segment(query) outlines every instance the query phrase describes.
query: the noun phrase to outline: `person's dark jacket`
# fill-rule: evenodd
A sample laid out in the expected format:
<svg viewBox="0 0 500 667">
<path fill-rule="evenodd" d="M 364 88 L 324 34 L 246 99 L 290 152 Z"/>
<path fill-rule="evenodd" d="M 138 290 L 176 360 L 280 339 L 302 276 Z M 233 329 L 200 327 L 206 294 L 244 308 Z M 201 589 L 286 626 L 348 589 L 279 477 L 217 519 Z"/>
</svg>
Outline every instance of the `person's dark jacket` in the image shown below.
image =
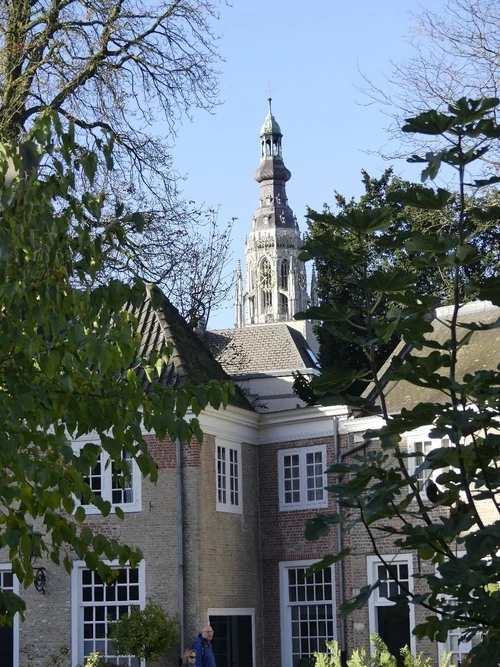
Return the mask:
<svg viewBox="0 0 500 667">
<path fill-rule="evenodd" d="M 196 667 L 216 667 L 215 657 L 211 643 L 203 638 L 200 632 L 193 643 L 192 648 L 196 653 Z"/>
</svg>

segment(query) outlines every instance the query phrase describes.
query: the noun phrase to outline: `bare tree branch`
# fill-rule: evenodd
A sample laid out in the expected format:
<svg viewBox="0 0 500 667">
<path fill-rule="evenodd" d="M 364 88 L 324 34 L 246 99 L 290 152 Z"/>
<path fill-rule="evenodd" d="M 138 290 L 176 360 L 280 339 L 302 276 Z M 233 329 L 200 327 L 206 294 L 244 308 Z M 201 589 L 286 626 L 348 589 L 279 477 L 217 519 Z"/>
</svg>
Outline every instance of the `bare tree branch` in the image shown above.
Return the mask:
<svg viewBox="0 0 500 667">
<path fill-rule="evenodd" d="M 128 208 L 141 210 L 150 224 L 143 238 L 135 234 L 129 257 L 113 257 L 109 269 L 140 273 L 145 279 L 159 283 L 180 303 L 179 268 L 202 281 L 196 288 L 191 284 L 190 290 L 209 312 L 227 288 L 222 282 L 217 286 L 228 257 L 227 228 L 217 231 L 212 213 L 183 200 L 179 187 L 180 179 L 172 164 L 171 149 L 178 122 L 195 107 L 211 111 L 218 102 L 217 39 L 213 26 L 218 17 L 220 0 L 27 0 L 0 0 L 0 140 L 18 140 L 28 137 L 34 120 L 47 109 L 57 111 L 65 123 L 75 125 L 77 141 L 84 147 L 93 148 L 106 135 L 114 138 L 114 182 L 103 172 L 97 186 L 108 191 L 110 211 L 116 198 L 125 198 Z M 159 120 L 164 122 L 163 136 L 155 136 L 153 129 Z M 198 233 L 199 224 L 205 222 L 206 230 Z M 196 252 L 195 245 L 205 250 Z M 214 248 L 206 247 L 212 241 Z"/>
</svg>

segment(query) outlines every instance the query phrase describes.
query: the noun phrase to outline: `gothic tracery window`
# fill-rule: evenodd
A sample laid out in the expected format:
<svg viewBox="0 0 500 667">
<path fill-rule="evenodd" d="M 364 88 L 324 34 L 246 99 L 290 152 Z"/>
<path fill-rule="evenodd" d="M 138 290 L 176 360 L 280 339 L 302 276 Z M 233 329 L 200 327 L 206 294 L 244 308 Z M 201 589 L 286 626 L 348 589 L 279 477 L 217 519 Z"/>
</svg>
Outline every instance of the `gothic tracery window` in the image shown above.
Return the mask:
<svg viewBox="0 0 500 667">
<path fill-rule="evenodd" d="M 264 308 L 268 308 L 272 307 L 272 272 L 271 265 L 268 259 L 264 259 L 261 264 L 260 269 L 260 274 L 259 281 L 260 287 L 262 291 L 262 300 Z"/>
<path fill-rule="evenodd" d="M 280 287 L 284 290 L 288 290 L 288 283 L 289 267 L 289 263 L 287 259 L 284 259 L 281 264 L 280 277 Z"/>
<path fill-rule="evenodd" d="M 288 299 L 285 294 L 280 293 L 279 296 L 279 307 L 278 311 L 280 316 L 281 316 L 285 319 L 288 319 Z"/>
</svg>

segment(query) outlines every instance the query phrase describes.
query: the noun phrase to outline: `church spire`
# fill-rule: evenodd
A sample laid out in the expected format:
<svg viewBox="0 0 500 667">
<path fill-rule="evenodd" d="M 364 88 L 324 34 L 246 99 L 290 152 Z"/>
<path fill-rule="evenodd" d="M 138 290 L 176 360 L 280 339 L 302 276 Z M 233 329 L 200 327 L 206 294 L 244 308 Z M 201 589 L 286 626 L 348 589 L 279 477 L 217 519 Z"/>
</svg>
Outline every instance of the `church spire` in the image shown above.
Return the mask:
<svg viewBox="0 0 500 667">
<path fill-rule="evenodd" d="M 246 242 L 246 293 L 247 313 L 246 322 L 250 324 L 292 320 L 294 314 L 307 308 L 306 276 L 304 263 L 298 257 L 302 243 L 297 220 L 288 204 L 286 185 L 292 175 L 283 162 L 281 129 L 272 112 L 271 104 L 272 100 L 268 98 L 268 111 L 260 130 L 260 163 L 254 177 L 260 186 L 259 205 L 253 218 L 250 233 Z"/>
<path fill-rule="evenodd" d="M 236 290 L 235 309 L 235 325 L 238 329 L 243 326 L 244 316 L 244 307 L 243 284 L 242 274 L 241 267 L 241 263 L 238 259 L 236 274 L 235 275 Z"/>
</svg>

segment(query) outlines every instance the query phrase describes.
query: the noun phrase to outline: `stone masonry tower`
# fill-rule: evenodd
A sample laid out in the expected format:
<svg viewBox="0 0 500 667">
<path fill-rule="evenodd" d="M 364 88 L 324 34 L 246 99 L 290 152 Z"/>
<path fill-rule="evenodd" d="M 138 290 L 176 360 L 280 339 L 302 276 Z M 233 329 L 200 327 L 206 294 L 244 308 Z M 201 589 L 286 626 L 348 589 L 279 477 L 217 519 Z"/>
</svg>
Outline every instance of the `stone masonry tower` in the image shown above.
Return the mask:
<svg viewBox="0 0 500 667">
<path fill-rule="evenodd" d="M 298 258 L 302 240 L 296 218 L 288 204 L 286 192 L 286 183 L 291 177 L 290 171 L 285 167 L 282 156 L 282 132 L 271 111 L 271 99 L 268 99 L 269 108 L 260 132 L 261 157 L 259 166 L 254 177 L 260 185 L 259 205 L 253 218 L 250 232 L 245 243 L 246 261 L 246 294 L 243 298 L 241 276 L 237 288 L 236 327 L 252 324 L 291 321 L 295 313 L 306 310 L 308 301 L 305 266 Z"/>
</svg>

